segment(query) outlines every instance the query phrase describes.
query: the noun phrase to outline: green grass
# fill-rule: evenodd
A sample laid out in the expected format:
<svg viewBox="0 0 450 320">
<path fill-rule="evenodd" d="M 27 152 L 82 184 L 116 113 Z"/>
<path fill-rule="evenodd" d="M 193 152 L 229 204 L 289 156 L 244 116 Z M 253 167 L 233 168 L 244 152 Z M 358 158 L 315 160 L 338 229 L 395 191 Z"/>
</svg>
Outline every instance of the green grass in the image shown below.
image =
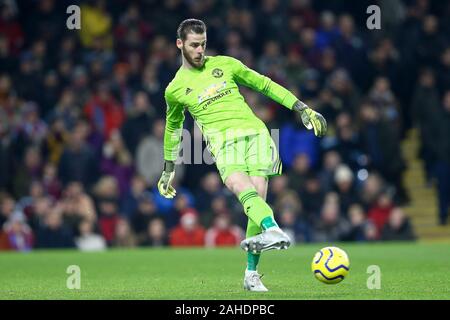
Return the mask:
<svg viewBox="0 0 450 320">
<path fill-rule="evenodd" d="M 314 253 L 326 245 L 320 244 L 299 245 L 286 251 L 270 251 L 262 255 L 259 272 L 264 274 L 264 282 L 271 292 L 265 293 L 249 293 L 242 290 L 242 280 L 246 259 L 245 255 L 239 248 L 223 249 L 149 249 L 115 250 L 99 253 L 82 253 L 75 251 L 36 251 L 29 253 L 0 253 L 0 299 L 212 299 L 450 299 L 450 243 L 401 243 L 351 244 L 336 244 L 348 252 L 351 264 L 349 276 L 342 282 L 336 285 L 325 285 L 316 280 L 311 273 L 310 264 Z M 69 265 L 78 265 L 81 269 L 81 290 L 69 290 L 66 286 L 67 276 L 66 270 Z M 368 278 L 367 269 L 368 265 L 379 265 L 382 273 L 380 290 L 368 290 L 366 283 Z"/>
</svg>

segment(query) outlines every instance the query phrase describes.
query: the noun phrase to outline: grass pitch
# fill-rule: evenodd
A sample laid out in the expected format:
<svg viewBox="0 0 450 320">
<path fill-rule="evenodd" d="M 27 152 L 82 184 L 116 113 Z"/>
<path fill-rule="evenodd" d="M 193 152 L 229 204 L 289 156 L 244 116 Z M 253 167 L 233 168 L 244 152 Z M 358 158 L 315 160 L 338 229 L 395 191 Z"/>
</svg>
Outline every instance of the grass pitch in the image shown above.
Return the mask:
<svg viewBox="0 0 450 320">
<path fill-rule="evenodd" d="M 350 260 L 350 273 L 344 281 L 335 285 L 326 285 L 316 280 L 310 269 L 310 264 L 315 252 L 329 244 L 302 244 L 285 251 L 270 251 L 262 254 L 259 270 L 264 275 L 263 282 L 271 290 L 267 293 L 250 293 L 242 289 L 243 272 L 245 268 L 246 256 L 239 248 L 215 249 L 144 249 L 114 250 L 98 253 L 82 253 L 74 250 L 38 251 L 27 253 L 0 253 L 0 299 L 174 299 L 178 300 L 201 299 L 382 299 L 450 299 L 450 243 L 393 243 L 355 244 L 340 243 L 332 245 L 339 246 L 348 253 Z M 367 268 L 371 265 L 378 265 L 381 270 L 381 290 L 368 290 L 367 285 Z M 69 290 L 66 285 L 69 276 L 66 272 L 69 265 L 78 265 L 81 270 L 81 289 Z"/>
</svg>

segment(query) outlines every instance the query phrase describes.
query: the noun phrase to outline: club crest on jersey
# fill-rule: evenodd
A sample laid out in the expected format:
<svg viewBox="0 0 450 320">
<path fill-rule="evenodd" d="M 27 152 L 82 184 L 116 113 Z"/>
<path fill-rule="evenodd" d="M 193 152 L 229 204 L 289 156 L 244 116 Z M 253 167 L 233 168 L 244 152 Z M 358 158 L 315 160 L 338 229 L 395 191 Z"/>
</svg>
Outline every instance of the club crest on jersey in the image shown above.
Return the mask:
<svg viewBox="0 0 450 320">
<path fill-rule="evenodd" d="M 224 89 L 226 88 L 226 81 L 224 81 L 220 83 L 216 83 L 209 86 L 205 89 L 204 89 L 200 95 L 198 95 L 198 103 L 200 104 L 204 101 L 215 96 Z"/>
<path fill-rule="evenodd" d="M 223 71 L 221 70 L 222 69 L 216 68 L 212 70 L 212 74 L 215 78 L 219 78 L 223 76 Z"/>
</svg>

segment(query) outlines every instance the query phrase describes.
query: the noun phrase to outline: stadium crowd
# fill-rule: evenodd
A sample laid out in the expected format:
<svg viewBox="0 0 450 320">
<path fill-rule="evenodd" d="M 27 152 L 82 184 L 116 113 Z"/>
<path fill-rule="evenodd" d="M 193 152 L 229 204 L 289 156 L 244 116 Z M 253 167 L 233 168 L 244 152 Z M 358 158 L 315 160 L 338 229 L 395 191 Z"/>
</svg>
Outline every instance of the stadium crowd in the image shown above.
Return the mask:
<svg viewBox="0 0 450 320">
<path fill-rule="evenodd" d="M 37 248 L 77 247 L 82 250 L 142 246 L 210 246 L 237 245 L 245 235 L 246 217 L 239 202 L 224 188 L 214 164 L 177 165 L 176 186 L 178 194 L 173 201 L 160 197 L 155 186 L 163 168 L 163 143 L 165 109 L 164 90 L 180 66 L 179 52 L 175 45 L 176 28 L 183 19 L 191 17 L 203 19 L 208 27 L 208 55 L 229 54 L 288 88 L 302 100 L 323 114 L 329 123 L 329 133 L 321 140 L 305 129 L 289 110 L 246 88 L 241 89 L 248 103 L 269 128 L 279 129 L 279 149 L 283 162 L 284 174 L 270 180 L 268 198 L 280 225 L 297 242 L 340 241 L 414 240 L 414 230 L 402 208 L 409 200 L 402 179 L 406 164 L 400 150 L 400 143 L 408 129 L 416 126 L 421 132 L 421 156 L 426 162 L 427 181 L 439 185 L 440 223 L 447 223 L 450 192 L 450 9 L 446 1 L 408 0 L 376 1 L 382 12 L 382 30 L 368 30 L 366 9 L 373 1 L 246 0 L 234 1 L 145 0 L 141 1 L 111 0 L 77 1 L 81 8 L 81 30 L 66 29 L 66 9 L 73 1 L 40 0 L 34 1 L 6 0 L 0 6 L 0 248 L 25 251 Z M 185 125 L 195 139 L 201 139 L 191 118 L 187 115 Z"/>
</svg>

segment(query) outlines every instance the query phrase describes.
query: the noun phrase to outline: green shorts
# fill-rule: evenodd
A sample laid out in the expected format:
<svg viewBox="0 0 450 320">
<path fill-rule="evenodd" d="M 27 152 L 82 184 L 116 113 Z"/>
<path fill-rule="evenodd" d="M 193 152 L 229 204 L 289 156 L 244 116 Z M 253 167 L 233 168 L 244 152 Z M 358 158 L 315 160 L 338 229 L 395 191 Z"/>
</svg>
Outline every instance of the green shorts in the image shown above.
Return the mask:
<svg viewBox="0 0 450 320">
<path fill-rule="evenodd" d="M 229 175 L 234 172 L 242 172 L 246 173 L 250 176 L 261 176 L 268 177 L 282 174 L 282 164 L 275 144 L 270 134 L 265 132 L 258 134 L 240 137 L 224 142 L 218 150 L 216 155 L 213 155 L 220 175 L 224 183 Z"/>
</svg>

